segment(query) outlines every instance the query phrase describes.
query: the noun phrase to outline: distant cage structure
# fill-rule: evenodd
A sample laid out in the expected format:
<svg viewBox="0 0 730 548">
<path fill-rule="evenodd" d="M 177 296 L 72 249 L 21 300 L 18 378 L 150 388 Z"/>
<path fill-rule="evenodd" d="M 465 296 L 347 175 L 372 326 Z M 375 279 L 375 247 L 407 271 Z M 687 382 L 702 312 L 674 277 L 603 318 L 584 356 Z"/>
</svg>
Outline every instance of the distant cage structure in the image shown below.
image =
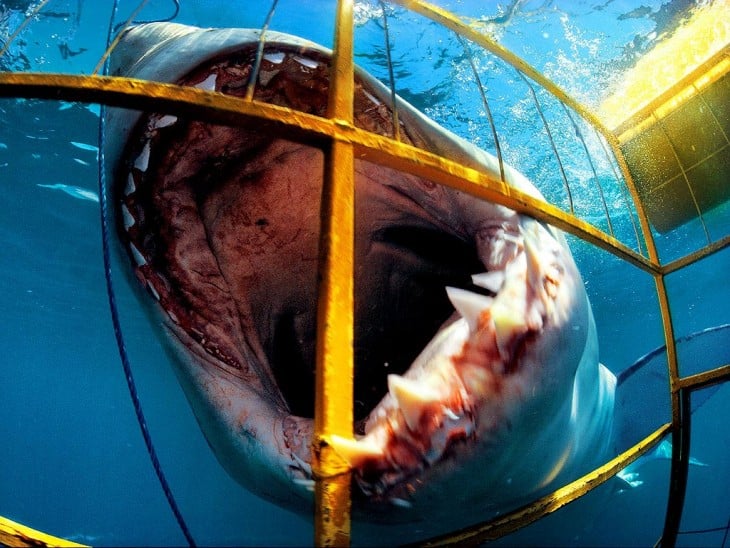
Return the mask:
<svg viewBox="0 0 730 548">
<path fill-rule="evenodd" d="M 652 228 L 664 233 L 690 218 L 701 217 L 703 205 L 727 202 L 726 186 L 710 183 L 712 197 L 697 201 L 705 161 L 720 169 L 729 169 L 728 117 L 710 105 L 715 97 L 728 97 L 728 47 L 646 111 L 612 131 L 601 120 L 533 67 L 457 16 L 421 0 L 395 0 L 391 2 L 455 33 L 469 59 L 477 48 L 512 67 L 525 86 L 538 114 L 537 130 L 548 136 L 565 188 L 568 208 L 561 208 L 506 187 L 505 182 L 399 141 L 354 127 L 352 107 L 354 59 L 353 0 L 338 0 L 328 118 L 307 115 L 253 100 L 225 97 L 210 91 L 102 75 L 103 58 L 92 76 L 23 72 L 0 72 L 0 97 L 55 99 L 93 103 L 209 119 L 236 125 L 264 119 L 283 136 L 295 131 L 299 139 L 312 137 L 326 145 L 324 208 L 330 215 L 324 226 L 319 304 L 320 322 L 329 332 L 318 334 L 314 461 L 316 465 L 315 545 L 344 544 L 350 541 L 349 499 L 350 476 L 326 442 L 331 435 L 353 436 L 352 368 L 354 351 L 347 343 L 353 328 L 354 157 L 360 158 L 437 182 L 503 205 L 550 224 L 644 271 L 655 283 L 665 339 L 672 421 L 660 426 L 646 438 L 597 469 L 541 499 L 501 517 L 430 541 L 433 545 L 452 542 L 481 542 L 501 537 L 531 523 L 591 491 L 671 434 L 673 445 L 670 486 L 661 546 L 673 546 L 677 538 L 688 476 L 690 435 L 690 396 L 695 390 L 730 380 L 730 364 L 710 367 L 696 374 L 682 376 L 665 277 L 730 246 L 730 233 L 706 242 L 684 256 L 666 263 L 660 260 Z M 582 144 L 606 218 L 601 228 L 577 216 L 572 203 L 571 182 L 562 169 L 561 155 L 542 110 L 540 94 L 548 94 L 559 102 Z M 661 120 L 670 115 L 657 116 L 650 110 L 667 104 L 687 86 L 694 86 L 693 101 L 665 109 L 698 111 L 718 126 L 706 140 L 709 148 L 702 158 L 688 159 L 694 153 L 669 139 Z M 637 242 L 627 245 L 616 237 L 608 204 L 595 171 L 595 157 L 586 144 L 585 127 L 592 131 L 620 189 Z M 643 149 L 660 146 L 666 151 L 675 172 L 658 173 L 636 159 Z M 48 544 L 60 541 L 0 519 L 0 542 L 26 537 Z M 493 146 L 501 163 L 499 130 L 491 115 L 489 98 L 475 67 L 474 73 L 489 125 L 485 132 L 493 136 Z M 693 200 L 676 200 L 674 188 L 686 188 Z M 31 22 L 48 2 L 40 2 L 21 27 Z M 1 56 L 23 29 L 19 27 L 2 48 Z M 387 10 L 381 1 L 382 13 L 387 36 Z M 388 85 L 397 92 L 399 83 L 392 76 Z M 384 38 L 385 49 L 390 52 L 390 39 Z M 335 295 L 349 295 L 348 302 Z M 684 162 L 696 162 L 685 170 Z M 703 101 L 708 110 L 696 106 Z"/>
</svg>

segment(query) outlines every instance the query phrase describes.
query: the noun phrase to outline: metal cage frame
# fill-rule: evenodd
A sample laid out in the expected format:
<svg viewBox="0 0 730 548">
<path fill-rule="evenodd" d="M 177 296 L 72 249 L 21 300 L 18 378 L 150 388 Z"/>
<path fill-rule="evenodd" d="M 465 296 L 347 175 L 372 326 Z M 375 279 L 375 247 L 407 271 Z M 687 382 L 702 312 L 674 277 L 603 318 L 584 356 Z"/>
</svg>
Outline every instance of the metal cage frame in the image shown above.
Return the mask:
<svg viewBox="0 0 730 548">
<path fill-rule="evenodd" d="M 652 233 L 630 173 L 619 146 L 618 138 L 590 111 L 524 61 L 454 15 L 422 0 L 393 0 L 396 4 L 434 21 L 512 65 L 520 74 L 542 87 L 592 125 L 607 142 L 625 180 L 638 215 L 647 257 L 629 248 L 613 236 L 559 208 L 525 194 L 488 175 L 404 143 L 353 127 L 353 0 L 338 0 L 328 115 L 322 118 L 277 106 L 193 88 L 127 78 L 46 73 L 0 72 L 0 97 L 51 99 L 92 103 L 196 117 L 233 126 L 265 119 L 276 131 L 315 143 L 326 153 L 319 271 L 320 279 L 317 340 L 314 461 L 315 489 L 315 545 L 342 545 L 350 542 L 350 474 L 347 466 L 327 442 L 331 435 L 353 437 L 353 348 L 354 159 L 362 159 L 428 179 L 521 212 L 548 223 L 610 253 L 647 273 L 654 279 L 666 344 L 671 402 L 671 422 L 663 425 L 637 444 L 595 470 L 548 495 L 502 517 L 428 541 L 427 547 L 458 542 L 477 543 L 502 536 L 533 522 L 589 492 L 655 446 L 666 435 L 671 433 L 673 445 L 669 493 L 663 533 L 657 544 L 672 547 L 677 537 L 688 476 L 690 432 L 689 394 L 694 390 L 730 379 L 730 364 L 685 377 L 680 375 L 673 327 L 665 281 L 666 276 L 729 246 L 730 234 L 666 265 L 660 262 Z"/>
</svg>

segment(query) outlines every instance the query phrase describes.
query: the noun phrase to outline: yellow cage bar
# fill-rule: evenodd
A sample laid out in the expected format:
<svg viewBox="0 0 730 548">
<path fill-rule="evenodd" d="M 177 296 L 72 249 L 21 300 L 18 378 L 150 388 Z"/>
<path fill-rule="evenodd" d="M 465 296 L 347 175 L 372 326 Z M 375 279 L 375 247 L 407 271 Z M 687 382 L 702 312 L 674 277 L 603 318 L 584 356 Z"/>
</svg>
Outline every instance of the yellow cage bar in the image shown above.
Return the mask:
<svg viewBox="0 0 730 548">
<path fill-rule="evenodd" d="M 353 436 L 354 306 L 355 178 L 353 144 L 334 138 L 325 157 L 325 171 L 322 195 L 322 230 L 320 239 L 319 300 L 316 358 L 315 431 L 313 469 L 315 480 L 315 543 L 319 546 L 340 546 L 350 541 L 350 477 L 348 466 L 326 441 L 333 435 L 349 438 Z M 330 81 L 328 115 L 339 124 L 351 127 L 353 120 L 354 69 L 353 56 L 353 0 L 339 0 L 335 44 Z"/>
<path fill-rule="evenodd" d="M 82 548 L 87 545 L 77 543 L 39 531 L 0 516 L 0 545 L 10 547 L 24 548 L 27 547 L 37 547 Z"/>
</svg>

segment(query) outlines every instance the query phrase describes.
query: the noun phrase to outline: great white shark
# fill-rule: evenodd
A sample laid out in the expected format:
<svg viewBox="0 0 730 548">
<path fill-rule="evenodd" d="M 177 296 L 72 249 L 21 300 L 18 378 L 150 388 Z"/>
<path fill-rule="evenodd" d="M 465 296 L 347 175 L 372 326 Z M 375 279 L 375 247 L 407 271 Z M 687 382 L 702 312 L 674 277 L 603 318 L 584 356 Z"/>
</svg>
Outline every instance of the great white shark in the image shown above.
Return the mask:
<svg viewBox="0 0 730 548">
<path fill-rule="evenodd" d="M 605 462 L 612 452 L 615 376 L 599 362 L 596 328 L 582 279 L 561 232 L 531 217 L 411 175 L 357 159 L 356 163 L 355 440 L 334 438 L 335 449 L 352 465 L 354 516 L 362 520 L 431 522 L 435 528 L 486 518 L 537 498 Z M 312 511 L 311 461 L 318 246 L 324 153 L 314 145 L 253 127 L 226 127 L 164 114 L 108 109 L 105 154 L 116 184 L 114 197 L 120 244 L 162 336 L 173 352 L 176 373 L 203 432 L 222 466 L 241 484 L 261 496 L 298 511 Z M 171 23 L 152 23 L 127 29 L 112 56 L 111 74 L 182 84 L 242 97 L 255 62 L 260 31 L 247 29 L 203 29 Z M 294 36 L 267 31 L 263 58 L 256 80 L 255 99 L 319 115 L 325 115 L 331 50 Z M 402 140 L 500 178 L 497 159 L 439 126 L 399 97 L 397 104 Z M 362 69 L 356 69 L 355 125 L 388 136 L 393 136 L 391 91 Z M 543 195 L 521 174 L 506 164 L 503 175 L 509 185 L 541 200 Z"/>
</svg>

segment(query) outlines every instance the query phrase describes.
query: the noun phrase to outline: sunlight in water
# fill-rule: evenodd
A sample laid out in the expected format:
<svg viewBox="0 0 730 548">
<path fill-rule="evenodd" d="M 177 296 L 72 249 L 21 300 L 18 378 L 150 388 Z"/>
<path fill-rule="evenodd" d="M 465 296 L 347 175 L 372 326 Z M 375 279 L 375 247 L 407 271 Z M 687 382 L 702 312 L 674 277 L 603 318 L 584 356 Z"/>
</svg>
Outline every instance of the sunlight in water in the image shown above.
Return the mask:
<svg viewBox="0 0 730 548">
<path fill-rule="evenodd" d="M 708 2 L 698 10 L 667 39 L 662 41 L 650 52 L 639 60 L 635 66 L 627 72 L 619 85 L 599 108 L 599 116 L 609 128 L 615 128 L 643 108 L 730 44 L 730 0 L 721 0 L 716 2 Z"/>
</svg>

